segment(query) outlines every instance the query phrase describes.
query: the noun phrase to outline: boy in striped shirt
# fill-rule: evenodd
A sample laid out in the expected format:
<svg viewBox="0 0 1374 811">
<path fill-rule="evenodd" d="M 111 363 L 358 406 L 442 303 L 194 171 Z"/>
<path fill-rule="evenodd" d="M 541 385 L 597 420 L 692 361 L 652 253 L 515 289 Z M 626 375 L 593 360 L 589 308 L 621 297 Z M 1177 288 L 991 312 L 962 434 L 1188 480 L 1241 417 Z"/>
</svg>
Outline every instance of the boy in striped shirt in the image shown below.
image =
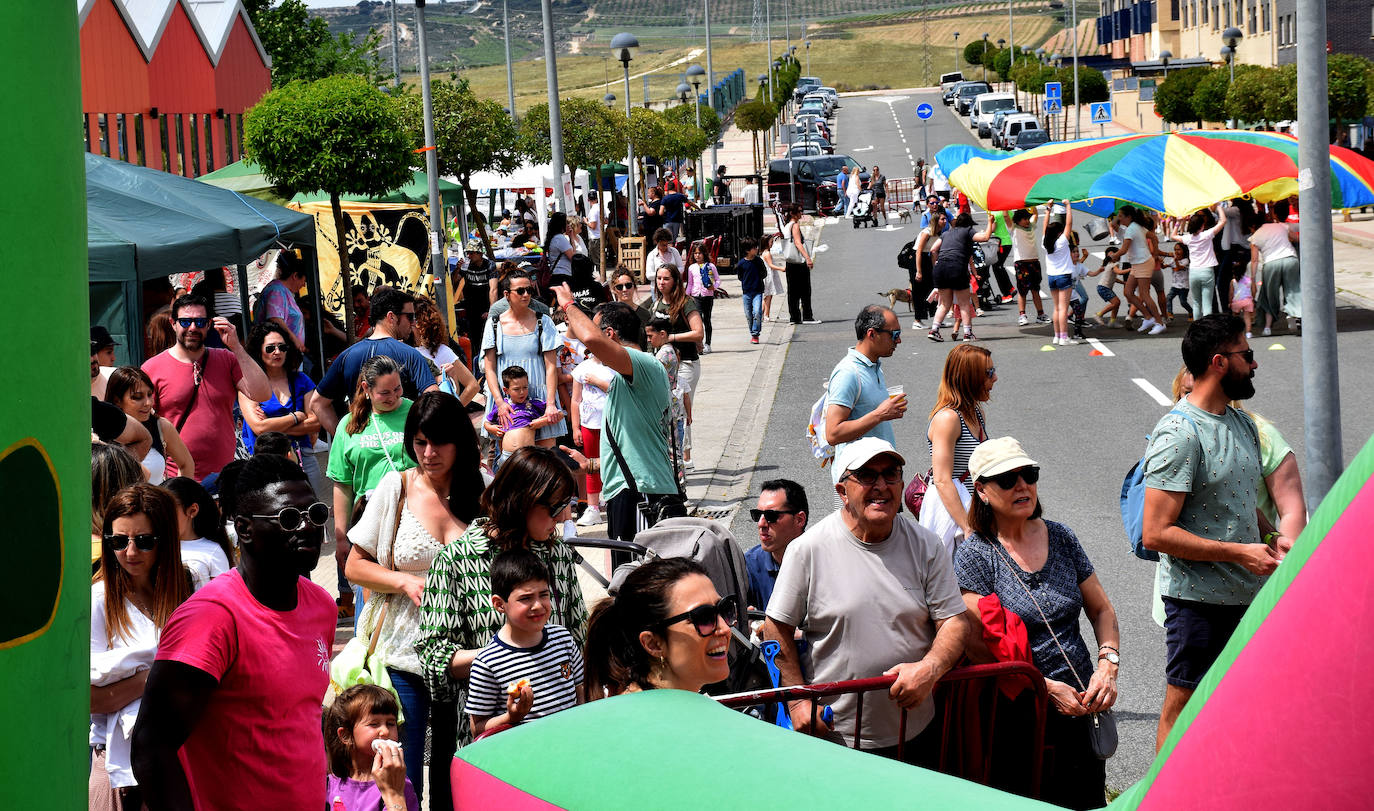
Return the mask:
<svg viewBox="0 0 1374 811">
<path fill-rule="evenodd" d="M 492 605 L 505 616 L 505 624 L 491 642 L 480 651 L 472 663 L 465 711 L 470 715 L 474 737 L 491 728 L 543 717 L 585 702 L 583 659 L 570 633 L 562 626 L 547 623 L 552 605 L 548 571 L 538 557 L 526 549 L 513 549 L 497 556 L 491 566 Z"/>
</svg>

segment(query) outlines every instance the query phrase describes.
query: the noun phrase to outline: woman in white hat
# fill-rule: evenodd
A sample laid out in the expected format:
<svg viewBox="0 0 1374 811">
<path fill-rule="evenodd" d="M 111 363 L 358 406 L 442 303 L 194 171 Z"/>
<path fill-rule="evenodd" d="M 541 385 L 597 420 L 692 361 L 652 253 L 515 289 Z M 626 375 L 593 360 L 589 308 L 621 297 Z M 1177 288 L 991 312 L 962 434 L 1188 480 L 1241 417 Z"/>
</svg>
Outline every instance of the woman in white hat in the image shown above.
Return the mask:
<svg viewBox="0 0 1374 811">
<path fill-rule="evenodd" d="M 967 616 L 979 629 L 967 637 L 966 654 L 977 663 L 996 661 L 983 637 L 979 600 L 995 593 L 1006 610 L 1019 616 L 1025 623 L 1033 665 L 1045 676 L 1052 711 L 1046 717 L 1045 742 L 1055 755 L 1045 759 L 1041 800 L 1071 808 L 1098 808 L 1105 804 L 1105 761 L 1095 753 L 1091 741 L 1093 724 L 1112 723 L 1096 715 L 1110 709 L 1116 700 L 1120 637 L 1116 612 L 1075 534 L 1067 526 L 1043 519 L 1037 484 L 1041 470 L 1013 437 L 999 437 L 980 444 L 968 463 L 974 491 L 968 517 L 973 532 L 955 551 L 953 567 L 968 610 Z M 1080 633 L 1080 616 L 1086 613 L 1099 645 L 1094 653 Z M 999 726 L 1019 716 L 1016 706 L 999 716 Z"/>
</svg>

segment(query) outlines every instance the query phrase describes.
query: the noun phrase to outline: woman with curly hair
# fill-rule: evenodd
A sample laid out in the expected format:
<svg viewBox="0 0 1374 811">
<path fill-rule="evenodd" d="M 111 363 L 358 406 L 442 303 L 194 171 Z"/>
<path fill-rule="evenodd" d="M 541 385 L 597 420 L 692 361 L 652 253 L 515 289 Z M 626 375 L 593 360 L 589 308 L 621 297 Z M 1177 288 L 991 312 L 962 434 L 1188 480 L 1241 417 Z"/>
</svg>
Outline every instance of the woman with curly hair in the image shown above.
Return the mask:
<svg viewBox="0 0 1374 811">
<path fill-rule="evenodd" d="M 438 384 L 446 390 L 451 387 L 452 392 L 465 407 L 477 394 L 479 387 L 478 382 L 468 366 L 469 359 L 461 359 L 449 344 L 445 331 L 444 324 L 432 299 L 426 296 L 416 295 L 415 300 L 416 313 L 414 327 L 407 341 L 442 371 Z"/>
</svg>

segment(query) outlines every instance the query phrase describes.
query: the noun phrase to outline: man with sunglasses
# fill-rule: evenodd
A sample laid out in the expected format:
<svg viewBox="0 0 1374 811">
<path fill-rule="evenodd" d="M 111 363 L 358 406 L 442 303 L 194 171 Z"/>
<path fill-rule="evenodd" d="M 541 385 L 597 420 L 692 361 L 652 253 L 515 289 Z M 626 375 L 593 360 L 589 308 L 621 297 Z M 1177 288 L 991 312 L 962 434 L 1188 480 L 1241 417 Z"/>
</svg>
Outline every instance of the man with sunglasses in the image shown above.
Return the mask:
<svg viewBox="0 0 1374 811">
<path fill-rule="evenodd" d="M 836 448 L 837 457 L 845 444 L 866 436 L 875 437 L 895 446 L 895 434 L 890 421 L 902 419 L 908 407 L 905 395 L 890 396 L 881 364 L 882 358 L 891 357 L 901 342 L 899 323 L 896 315 L 891 309 L 878 305 L 868 305 L 862 309 L 855 321 L 857 343 L 833 369 L 828 381 L 825 408 L 825 432 L 827 441 Z"/>
<path fill-rule="evenodd" d="M 163 630 L 132 738 L 132 765 L 148 809 L 323 808 L 327 802 L 320 776 L 327 770 L 321 732 L 321 702 L 328 687 L 328 666 L 335 634 L 336 610 L 333 599 L 307 576 L 318 560 L 330 509 L 316 498 L 300 467 L 284 457 L 268 455 L 248 459 L 235 481 L 234 519 L 241 555 L 237 568 L 219 576 L 176 609 Z"/>
<path fill-rule="evenodd" d="M 1291 543 L 1278 536 L 1273 547 L 1260 528 L 1271 529 L 1257 512 L 1258 489 L 1264 486 L 1258 428 L 1250 417 L 1228 403 L 1253 397 L 1256 362 L 1245 336 L 1244 322 L 1234 314 L 1218 312 L 1190 323 L 1182 342 L 1183 361 L 1194 380 L 1193 390 L 1156 424 L 1143 463 L 1146 484 L 1142 536 L 1144 547 L 1160 553 L 1160 590 L 1165 608 L 1166 649 L 1166 691 L 1157 731 L 1157 749 L 1162 746 L 1185 704 L 1236 628 L 1254 598 Z"/>
<path fill-rule="evenodd" d="M 145 362 L 142 368 L 153 381 L 158 414 L 174 424 L 194 460 L 197 481 L 218 472 L 234 457 L 236 442 L 233 409 L 240 391 L 257 403 L 273 395 L 266 374 L 244 348 L 233 325 L 223 317 L 210 318 L 207 301 L 198 295 L 183 295 L 172 303 L 173 326 L 176 342 L 166 350 Z M 205 342 L 210 329 L 218 334 L 226 349 L 206 347 Z"/>
<path fill-rule="evenodd" d="M 413 330 L 416 310 L 414 296 L 405 290 L 387 286 L 377 288 L 372 295 L 370 308 L 374 323 L 373 331 L 368 337 L 353 344 L 338 355 L 316 387 L 318 395 L 313 401 L 312 410 L 325 430 L 332 434 L 336 432 L 339 419 L 335 404 L 353 394 L 362 365 L 373 356 L 384 355 L 394 359 L 400 367 L 404 397 L 413 401 L 421 393 L 437 388 L 439 371 L 432 362 L 415 348 L 404 342 Z"/>
<path fill-rule="evenodd" d="M 842 508 L 809 529 L 788 547 L 768 606 L 763 635 L 781 645 L 777 662 L 784 686 L 804 683 L 793 633 L 800 627 L 809 646 L 814 683 L 895 675 L 889 701 L 871 694 L 863 709 L 857 747 L 887 757 L 897 757 L 900 744 L 903 761 L 933 768 L 939 761 L 940 733 L 930 696 L 935 684 L 962 656 L 967 628 L 965 609 L 949 555 L 938 537 L 915 522 L 897 518 L 902 496 L 904 458 L 886 441 L 868 436 L 846 445 L 837 456 L 832 472 Z M 854 746 L 857 698 L 851 693 L 833 701 L 834 723 L 813 722 L 814 701 L 792 701 L 789 709 L 794 727 Z M 899 733 L 902 710 L 907 711 L 905 742 Z"/>
<path fill-rule="evenodd" d="M 805 531 L 808 519 L 808 503 L 805 491 L 797 482 L 787 479 L 776 479 L 763 482 L 756 508 L 749 511 L 750 517 L 757 527 L 759 545 L 749 550 L 745 555 L 748 584 L 747 596 L 749 608 L 762 610 L 766 608 L 773 592 L 776 579 L 788 545 Z"/>
</svg>

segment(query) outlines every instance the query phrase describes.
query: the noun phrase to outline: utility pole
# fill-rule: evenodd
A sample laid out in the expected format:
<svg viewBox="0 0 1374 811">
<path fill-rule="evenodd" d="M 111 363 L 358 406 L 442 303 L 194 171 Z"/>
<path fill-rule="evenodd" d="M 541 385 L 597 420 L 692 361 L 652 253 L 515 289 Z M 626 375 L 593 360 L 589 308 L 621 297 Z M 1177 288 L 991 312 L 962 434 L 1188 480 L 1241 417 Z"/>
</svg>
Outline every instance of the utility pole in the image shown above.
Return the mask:
<svg viewBox="0 0 1374 811">
<path fill-rule="evenodd" d="M 515 100 L 513 88 L 513 68 L 511 54 L 508 0 L 503 0 L 503 24 L 504 46 L 508 95 L 508 113 L 514 121 L 516 115 Z"/>
<path fill-rule="evenodd" d="M 1073 54 L 1072 59 L 1074 79 L 1073 83 L 1075 114 L 1075 139 L 1081 139 L 1081 111 L 1079 91 L 1079 67 L 1078 62 L 1079 54 L 1077 8 L 1077 1 L 1071 3 L 1072 9 L 1072 40 Z"/>
<path fill-rule="evenodd" d="M 1302 92 L 1298 94 L 1297 104 L 1299 133 L 1299 198 L 1304 217 L 1302 308 L 1303 315 L 1302 368 L 1307 471 L 1305 492 L 1309 509 L 1314 511 L 1341 474 L 1343 467 L 1340 418 L 1339 381 L 1331 220 L 1330 159 L 1328 144 L 1329 110 L 1326 54 L 1327 12 L 1324 0 L 1297 0 L 1297 80 Z"/>
<path fill-rule="evenodd" d="M 709 105 L 715 110 L 717 102 L 712 59 L 711 31 L 710 16 L 710 0 L 703 0 L 706 49 L 706 65 Z M 718 161 L 718 138 L 711 142 L 710 178 L 714 178 Z M 699 178 L 698 183 L 704 183 L 705 178 Z"/>
<path fill-rule="evenodd" d="M 542 0 L 542 9 L 549 121 L 551 142 L 551 169 L 554 175 L 555 198 L 558 203 L 559 211 L 566 213 L 570 211 L 570 201 L 566 199 L 562 177 L 565 164 L 563 151 L 557 69 L 556 62 L 556 46 L 552 18 L 551 0 Z"/>
<path fill-rule="evenodd" d="M 397 18 L 396 4 L 393 0 L 390 5 L 390 21 L 392 48 L 392 65 L 394 77 L 394 86 L 399 88 L 401 84 L 401 79 L 399 61 L 399 42 Z"/>
<path fill-rule="evenodd" d="M 1011 64 L 1014 64 L 1015 58 L 1014 26 L 1013 13 L 1013 0 L 1008 0 L 1008 21 L 1009 29 L 1007 41 L 1007 46 L 1012 56 Z M 1069 0 L 1072 4 L 1076 5 L 1076 0 Z"/>
<path fill-rule="evenodd" d="M 438 189 L 438 157 L 435 143 L 433 111 L 424 16 L 425 0 L 416 0 L 415 7 L 420 80 L 422 88 L 422 101 L 425 143 L 424 142 L 431 228 L 430 242 L 431 268 L 436 305 L 441 314 L 447 331 L 447 325 L 451 322 L 446 293 L 445 280 L 447 276 L 447 265 L 444 248 L 444 217 Z M 460 234 L 466 234 L 466 218 L 460 206 Z"/>
</svg>

